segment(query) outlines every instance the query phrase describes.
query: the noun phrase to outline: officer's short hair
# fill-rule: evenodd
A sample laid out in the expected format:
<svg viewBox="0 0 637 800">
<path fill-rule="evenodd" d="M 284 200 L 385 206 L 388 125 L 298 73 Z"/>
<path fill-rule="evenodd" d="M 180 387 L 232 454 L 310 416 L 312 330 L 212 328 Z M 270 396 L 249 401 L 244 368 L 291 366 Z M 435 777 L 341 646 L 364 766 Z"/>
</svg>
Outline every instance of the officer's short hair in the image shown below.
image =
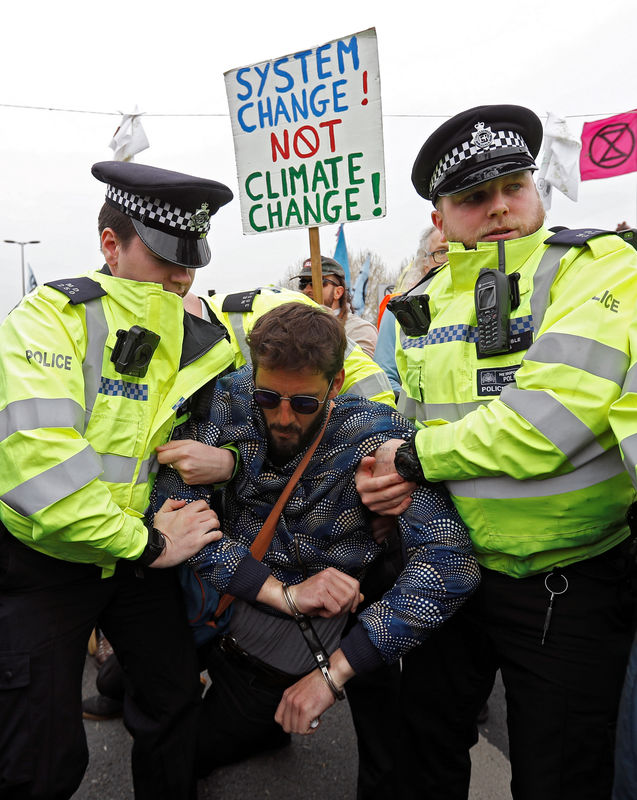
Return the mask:
<svg viewBox="0 0 637 800">
<path fill-rule="evenodd" d="M 322 374 L 330 381 L 343 368 L 346 337 L 343 325 L 331 312 L 315 305 L 290 301 L 275 308 L 258 319 L 247 339 L 254 368 L 294 370 L 305 369 Z"/>
<path fill-rule="evenodd" d="M 119 239 L 121 244 L 125 247 L 130 243 L 137 234 L 130 217 L 126 215 L 107 203 L 104 203 L 98 215 L 98 230 L 100 237 L 106 228 L 112 229 Z"/>
</svg>

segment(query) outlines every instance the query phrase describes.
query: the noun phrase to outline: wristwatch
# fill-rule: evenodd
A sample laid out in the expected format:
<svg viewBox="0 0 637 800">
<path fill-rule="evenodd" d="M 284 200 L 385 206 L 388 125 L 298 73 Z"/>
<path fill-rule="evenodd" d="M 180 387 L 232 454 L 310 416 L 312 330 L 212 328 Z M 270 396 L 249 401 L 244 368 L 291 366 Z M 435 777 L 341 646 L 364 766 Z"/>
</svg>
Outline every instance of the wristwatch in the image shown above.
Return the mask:
<svg viewBox="0 0 637 800">
<path fill-rule="evenodd" d="M 415 443 L 416 432 L 414 432 L 410 439 L 398 447 L 395 454 L 394 465 L 397 473 L 406 480 L 420 484 L 426 483 L 426 479 L 416 450 Z"/>
<path fill-rule="evenodd" d="M 166 547 L 166 539 L 163 533 L 156 528 L 145 522 L 148 532 L 148 540 L 146 546 L 136 561 L 143 566 L 149 566 L 157 560 L 162 554 Z"/>
</svg>

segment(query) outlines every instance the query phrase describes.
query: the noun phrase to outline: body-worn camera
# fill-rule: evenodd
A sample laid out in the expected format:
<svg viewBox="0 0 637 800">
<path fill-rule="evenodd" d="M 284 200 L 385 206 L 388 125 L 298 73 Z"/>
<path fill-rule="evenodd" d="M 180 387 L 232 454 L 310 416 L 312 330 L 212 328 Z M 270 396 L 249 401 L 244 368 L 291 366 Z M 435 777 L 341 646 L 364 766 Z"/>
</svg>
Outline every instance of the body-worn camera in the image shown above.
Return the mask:
<svg viewBox="0 0 637 800">
<path fill-rule="evenodd" d="M 127 331 L 120 328 L 117 332 L 117 341 L 112 351 L 111 360 L 115 366 L 115 370 L 119 373 L 136 377 L 145 377 L 150 362 L 160 340 L 160 336 L 151 331 L 140 326 L 134 325 Z"/>
<path fill-rule="evenodd" d="M 408 336 L 423 336 L 427 334 L 431 323 L 431 316 L 429 306 L 429 295 L 424 294 L 422 295 L 402 295 L 394 298 L 387 303 L 387 307 L 394 315 L 398 321 L 404 333 Z"/>
</svg>

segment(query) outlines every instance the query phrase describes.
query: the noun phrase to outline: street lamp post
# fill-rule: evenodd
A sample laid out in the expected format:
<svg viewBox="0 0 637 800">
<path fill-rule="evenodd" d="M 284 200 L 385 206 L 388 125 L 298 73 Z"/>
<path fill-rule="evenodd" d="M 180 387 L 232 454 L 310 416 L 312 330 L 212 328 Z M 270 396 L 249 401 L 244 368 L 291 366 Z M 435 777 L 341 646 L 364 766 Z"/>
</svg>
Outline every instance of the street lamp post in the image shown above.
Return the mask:
<svg viewBox="0 0 637 800">
<path fill-rule="evenodd" d="M 22 285 L 22 289 L 23 297 L 26 293 L 25 284 L 24 255 L 24 247 L 29 244 L 33 244 L 40 243 L 40 240 L 19 241 L 11 240 L 4 240 L 5 243 L 11 243 L 19 245 L 21 249 L 21 269 Z"/>
</svg>

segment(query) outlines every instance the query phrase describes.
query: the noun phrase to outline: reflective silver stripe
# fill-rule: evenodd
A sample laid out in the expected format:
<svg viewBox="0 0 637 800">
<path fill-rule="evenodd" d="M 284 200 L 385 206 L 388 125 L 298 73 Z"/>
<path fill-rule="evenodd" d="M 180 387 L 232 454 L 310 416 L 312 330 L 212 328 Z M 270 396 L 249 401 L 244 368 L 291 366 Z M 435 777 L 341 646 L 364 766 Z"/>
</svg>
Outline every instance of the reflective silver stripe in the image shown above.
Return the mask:
<svg viewBox="0 0 637 800">
<path fill-rule="evenodd" d="M 489 404 L 486 400 L 482 402 L 478 401 L 455 404 L 423 404 L 425 415 L 422 420 L 444 419 L 449 422 L 454 422 L 463 418 L 468 414 L 476 410 L 482 406 Z"/>
<path fill-rule="evenodd" d="M 547 308 L 550 295 L 550 290 L 560 265 L 561 258 L 572 248 L 566 245 L 549 245 L 542 257 L 533 278 L 533 291 L 530 302 L 531 312 L 533 319 L 533 328 L 536 336 L 540 328 Z"/>
<path fill-rule="evenodd" d="M 614 447 L 602 455 L 570 473 L 543 480 L 534 479 L 519 480 L 506 476 L 483 478 L 460 481 L 446 481 L 446 486 L 452 494 L 459 497 L 489 499 L 505 499 L 547 497 L 588 488 L 621 474 L 624 468 L 619 453 L 619 447 Z"/>
<path fill-rule="evenodd" d="M 98 454 L 90 446 L 60 463 L 26 481 L 3 495 L 1 499 L 10 507 L 23 516 L 29 516 L 68 496 L 85 486 L 102 473 L 102 461 Z"/>
<path fill-rule="evenodd" d="M 637 432 L 627 437 L 620 442 L 622 453 L 623 451 L 624 463 L 634 485 L 637 487 L 637 476 L 635 471 L 637 466 Z"/>
<path fill-rule="evenodd" d="M 351 394 L 370 399 L 379 394 L 385 392 L 393 393 L 389 380 L 384 372 L 379 372 L 369 375 L 357 381 L 346 389 L 346 393 Z"/>
<path fill-rule="evenodd" d="M 546 391 L 540 390 L 523 390 L 508 386 L 503 391 L 500 397 L 503 403 L 521 416 L 565 454 L 574 467 L 580 466 L 597 458 L 605 452 L 591 430 L 574 414 Z"/>
<path fill-rule="evenodd" d="M 487 405 L 489 401 L 474 401 L 456 404 L 436 404 L 419 402 L 407 396 L 404 390 L 401 390 L 397 404 L 399 412 L 410 419 L 416 419 L 420 421 L 424 421 L 436 419 L 443 419 L 449 422 L 455 422 L 484 405 Z"/>
<path fill-rule="evenodd" d="M 129 457 L 111 454 L 101 454 L 103 469 L 101 479 L 113 483 L 124 483 L 128 484 L 132 481 L 137 463 L 137 459 L 133 457 Z"/>
<path fill-rule="evenodd" d="M 419 420 L 423 420 L 425 412 L 425 404 L 415 400 L 407 395 L 404 389 L 401 389 L 397 403 L 397 411 L 408 419 Z"/>
<path fill-rule="evenodd" d="M 85 424 L 88 424 L 97 396 L 101 380 L 103 360 L 108 332 L 108 328 L 101 298 L 96 298 L 85 303 L 85 314 L 87 334 L 87 348 L 82 367 L 85 389 Z"/>
<path fill-rule="evenodd" d="M 243 313 L 239 312 L 228 312 L 229 321 L 237 341 L 237 343 L 242 354 L 248 365 L 252 364 L 250 351 L 248 345 L 247 347 L 246 335 L 243 324 Z"/>
<path fill-rule="evenodd" d="M 10 403 L 0 413 L 0 442 L 19 430 L 33 430 L 41 428 L 75 428 L 78 432 L 83 433 L 84 409 L 73 400 L 68 398 L 47 399 L 39 398 L 28 398 Z"/>
<path fill-rule="evenodd" d="M 555 333 L 546 333 L 539 337 L 526 353 L 523 359 L 544 363 L 559 363 L 577 368 L 602 378 L 612 381 L 620 386 L 624 383 L 624 379 L 629 362 L 629 356 L 622 351 L 588 338 L 571 334 Z"/>
<path fill-rule="evenodd" d="M 347 338 L 347 342 L 344 354 L 344 361 L 352 354 L 354 350 L 357 346 L 357 343 L 348 337 Z"/>
<path fill-rule="evenodd" d="M 637 393 L 637 364 L 633 364 L 627 372 L 622 391 L 622 395 L 629 393 Z"/>
<path fill-rule="evenodd" d="M 157 473 L 159 470 L 159 463 L 156 455 L 152 455 L 149 459 L 144 460 L 141 465 L 139 474 L 136 480 L 136 485 L 148 482 L 150 473 Z"/>
</svg>

